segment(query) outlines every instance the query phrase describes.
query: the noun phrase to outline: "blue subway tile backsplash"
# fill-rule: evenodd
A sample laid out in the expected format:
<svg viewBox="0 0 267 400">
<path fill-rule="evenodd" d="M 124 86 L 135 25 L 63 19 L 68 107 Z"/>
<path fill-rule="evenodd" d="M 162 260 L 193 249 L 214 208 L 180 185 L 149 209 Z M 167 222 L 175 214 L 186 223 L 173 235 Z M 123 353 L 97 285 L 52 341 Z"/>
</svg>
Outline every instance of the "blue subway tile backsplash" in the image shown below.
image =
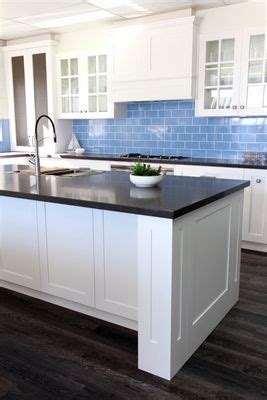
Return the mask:
<svg viewBox="0 0 267 400">
<path fill-rule="evenodd" d="M 242 158 L 243 151 L 267 151 L 267 117 L 246 117 L 242 118 L 218 117 L 195 117 L 195 102 L 188 101 L 167 101 L 128 103 L 128 118 L 85 120 L 73 120 L 73 131 L 82 147 L 88 152 L 95 153 L 107 153 L 112 154 L 133 152 L 153 154 L 176 155 L 195 157 L 226 158 Z"/>
<path fill-rule="evenodd" d="M 0 136 L 0 152 L 7 152 L 11 150 L 10 143 L 9 124 L 9 120 L 5 119 L 0 120 L 1 128 L 0 128 L 2 131 L 2 139 Z"/>
</svg>

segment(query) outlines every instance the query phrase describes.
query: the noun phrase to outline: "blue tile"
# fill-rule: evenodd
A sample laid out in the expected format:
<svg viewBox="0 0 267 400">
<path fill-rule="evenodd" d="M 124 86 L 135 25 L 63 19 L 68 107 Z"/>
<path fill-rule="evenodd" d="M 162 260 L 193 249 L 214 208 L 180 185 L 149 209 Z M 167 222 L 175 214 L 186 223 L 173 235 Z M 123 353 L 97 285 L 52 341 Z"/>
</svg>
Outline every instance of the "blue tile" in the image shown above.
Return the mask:
<svg viewBox="0 0 267 400">
<path fill-rule="evenodd" d="M 163 102 L 153 102 L 152 105 L 152 110 L 164 110 L 165 108 L 165 103 Z"/>
<path fill-rule="evenodd" d="M 187 133 L 183 133 L 185 134 L 179 134 L 179 140 L 186 141 L 192 140 L 192 135 Z"/>
<path fill-rule="evenodd" d="M 222 141 L 222 134 L 207 134 L 207 140 L 210 141 Z"/>
<path fill-rule="evenodd" d="M 213 142 L 209 142 L 205 141 L 207 142 L 200 142 L 200 149 L 204 149 L 208 150 L 209 149 L 214 149 L 215 145 L 215 143 Z"/>
<path fill-rule="evenodd" d="M 263 152 L 264 150 L 264 144 L 257 143 L 253 144 L 254 143 L 248 143 L 247 146 L 247 151 Z"/>
<path fill-rule="evenodd" d="M 194 117 L 195 116 L 195 112 L 194 109 L 185 109 L 185 116 L 188 117 Z"/>
<path fill-rule="evenodd" d="M 195 104 L 191 101 L 180 101 L 179 104 L 179 109 L 193 109 L 194 105 Z"/>
<path fill-rule="evenodd" d="M 186 132 L 191 133 L 199 133 L 200 129 L 201 128 L 197 125 L 189 125 L 191 126 L 186 126 Z"/>
<path fill-rule="evenodd" d="M 148 111 L 146 111 L 145 114 L 147 118 L 157 117 L 159 116 L 159 112 L 155 110 L 150 111 L 152 110 Z"/>
<path fill-rule="evenodd" d="M 185 143 L 185 147 L 188 149 L 198 149 L 199 147 L 199 142 L 195 142 L 191 141 L 189 142 L 187 142 Z"/>
<path fill-rule="evenodd" d="M 206 156 L 206 151 L 204 150 L 192 150 L 192 157 L 203 158 L 207 157 Z"/>
<path fill-rule="evenodd" d="M 240 134 L 249 132 L 248 131 L 248 127 L 245 125 L 235 125 L 237 126 L 232 126 L 232 132 L 234 133 L 238 133 Z"/>
<path fill-rule="evenodd" d="M 208 126 L 200 126 L 200 132 L 203 133 L 211 133 L 215 132 L 215 126 L 210 126 L 206 125 Z"/>
<path fill-rule="evenodd" d="M 206 141 L 207 139 L 207 135 L 205 134 L 193 134 L 193 141 L 199 141 L 203 142 L 201 141 Z"/>
<path fill-rule="evenodd" d="M 267 134 L 257 134 L 256 137 L 256 142 L 266 142 L 267 144 Z"/>
<path fill-rule="evenodd" d="M 220 151 L 211 150 L 207 150 L 207 157 L 210 158 L 222 158 L 222 152 Z"/>
<path fill-rule="evenodd" d="M 251 142 L 255 142 L 256 140 L 256 135 L 248 134 L 240 134 L 239 137 L 239 142 L 244 142 L 248 143 Z"/>
<path fill-rule="evenodd" d="M 223 151 L 222 154 L 222 158 L 233 159 L 234 159 L 238 158 L 238 152 L 234 151 Z"/>
<path fill-rule="evenodd" d="M 177 101 L 169 101 L 165 103 L 165 109 L 168 110 L 178 109 L 179 105 L 179 102 Z"/>
<path fill-rule="evenodd" d="M 237 143 L 233 142 L 235 143 L 231 143 L 231 150 L 233 150 L 246 151 L 247 149 L 247 144 L 245 143 Z"/>
<path fill-rule="evenodd" d="M 193 120 L 193 124 L 196 125 L 207 125 L 208 121 L 209 120 L 205 117 L 195 117 Z"/>
<path fill-rule="evenodd" d="M 215 149 L 218 150 L 226 150 L 230 149 L 230 143 L 224 142 L 216 142 L 215 145 Z"/>
</svg>

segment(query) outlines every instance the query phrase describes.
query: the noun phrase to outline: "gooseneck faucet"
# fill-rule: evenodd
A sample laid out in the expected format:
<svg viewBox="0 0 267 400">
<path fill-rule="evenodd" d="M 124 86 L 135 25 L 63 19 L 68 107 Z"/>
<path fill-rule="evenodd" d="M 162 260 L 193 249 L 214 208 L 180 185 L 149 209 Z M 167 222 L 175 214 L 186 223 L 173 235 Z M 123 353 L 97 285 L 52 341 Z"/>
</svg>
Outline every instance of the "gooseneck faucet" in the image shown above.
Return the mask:
<svg viewBox="0 0 267 400">
<path fill-rule="evenodd" d="M 42 118 L 46 118 L 51 122 L 53 130 L 53 139 L 55 143 L 57 142 L 57 138 L 56 133 L 54 122 L 52 120 L 49 116 L 44 114 L 44 115 L 39 116 L 35 124 L 35 161 L 35 173 L 36 175 L 40 175 L 41 174 L 40 163 L 39 151 L 38 138 L 38 126 L 39 122 Z"/>
</svg>

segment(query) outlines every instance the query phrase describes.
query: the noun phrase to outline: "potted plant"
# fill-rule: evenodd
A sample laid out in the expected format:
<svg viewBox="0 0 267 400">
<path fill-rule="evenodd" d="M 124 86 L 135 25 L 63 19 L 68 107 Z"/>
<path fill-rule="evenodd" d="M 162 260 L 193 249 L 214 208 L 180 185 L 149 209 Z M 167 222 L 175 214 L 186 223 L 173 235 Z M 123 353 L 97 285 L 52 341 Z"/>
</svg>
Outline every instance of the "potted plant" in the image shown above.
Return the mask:
<svg viewBox="0 0 267 400">
<path fill-rule="evenodd" d="M 146 188 L 152 187 L 160 183 L 163 178 L 163 174 L 161 172 L 161 167 L 155 168 L 151 168 L 151 166 L 150 165 L 142 164 L 141 162 L 137 162 L 134 167 L 133 171 L 130 175 L 130 180 L 133 184 L 137 186 L 137 187 Z"/>
</svg>

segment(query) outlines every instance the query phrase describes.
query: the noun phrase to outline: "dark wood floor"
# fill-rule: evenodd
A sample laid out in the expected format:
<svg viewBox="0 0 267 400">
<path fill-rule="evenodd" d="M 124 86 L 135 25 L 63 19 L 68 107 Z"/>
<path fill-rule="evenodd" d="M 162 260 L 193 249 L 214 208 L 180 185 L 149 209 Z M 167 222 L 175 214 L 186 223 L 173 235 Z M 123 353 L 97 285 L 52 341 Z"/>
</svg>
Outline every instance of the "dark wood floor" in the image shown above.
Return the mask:
<svg viewBox="0 0 267 400">
<path fill-rule="evenodd" d="M 267 359 L 267 256 L 243 253 L 242 262 L 240 301 L 232 310 L 191 358 L 171 382 L 166 381 L 137 370 L 137 335 L 124 329 L 51 305 L 0 289 L 0 398 L 6 400 L 56 400 L 85 399 L 140 400 L 144 399 L 163 400 L 217 400 L 266 399 Z"/>
</svg>

